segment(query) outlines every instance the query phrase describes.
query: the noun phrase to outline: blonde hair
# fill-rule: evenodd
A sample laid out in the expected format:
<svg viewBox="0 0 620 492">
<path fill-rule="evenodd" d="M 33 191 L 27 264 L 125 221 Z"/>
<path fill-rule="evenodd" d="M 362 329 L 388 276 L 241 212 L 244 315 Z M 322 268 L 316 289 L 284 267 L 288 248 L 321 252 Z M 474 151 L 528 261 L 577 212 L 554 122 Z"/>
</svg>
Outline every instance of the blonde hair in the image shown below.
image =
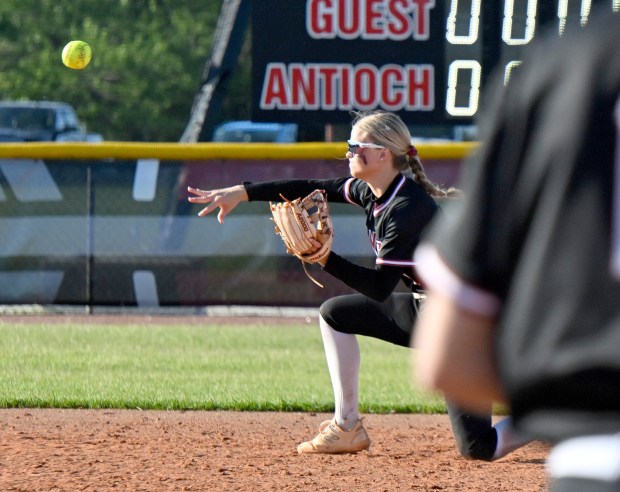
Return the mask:
<svg viewBox="0 0 620 492">
<path fill-rule="evenodd" d="M 401 172 L 409 175 L 432 197 L 451 197 L 460 194 L 455 188 L 444 189 L 430 181 L 426 175 L 420 159 L 411 143 L 411 136 L 408 128 L 399 116 L 393 113 L 380 110 L 365 112 L 354 112 L 353 125 L 370 135 L 375 143 L 388 149 L 393 156 L 393 166 Z"/>
</svg>

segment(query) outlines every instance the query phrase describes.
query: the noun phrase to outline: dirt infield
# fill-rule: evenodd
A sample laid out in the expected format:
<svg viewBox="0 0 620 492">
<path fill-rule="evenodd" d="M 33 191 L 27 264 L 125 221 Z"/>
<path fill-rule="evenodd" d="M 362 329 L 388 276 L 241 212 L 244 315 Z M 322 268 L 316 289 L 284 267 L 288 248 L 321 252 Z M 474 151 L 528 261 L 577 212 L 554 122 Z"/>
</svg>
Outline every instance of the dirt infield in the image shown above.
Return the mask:
<svg viewBox="0 0 620 492">
<path fill-rule="evenodd" d="M 133 410 L 82 410 L 0 409 L 0 492 L 145 491 L 374 491 L 542 491 L 547 489 L 544 462 L 548 449 L 543 443 L 533 443 L 494 463 L 466 461 L 457 454 L 447 415 L 367 415 L 365 422 L 372 441 L 371 450 L 352 455 L 297 455 L 296 444 L 315 436 L 319 422 L 331 416 L 325 414 L 242 412 L 165 412 Z M 2 321 L 19 322 L 107 323 L 120 321 L 114 316 L 0 317 Z M 183 317 L 182 324 L 211 324 L 234 323 L 269 324 L 316 321 L 312 319 L 256 318 L 206 318 Z M 140 316 L 133 321 L 152 324 L 180 322 L 178 317 Z M 123 322 L 131 323 L 130 317 L 123 316 Z"/>
<path fill-rule="evenodd" d="M 328 415 L 295 413 L 177 412 L 163 412 L 132 410 L 77 410 L 1 409 L 0 414 L 0 491 L 220 491 L 305 491 L 389 491 L 404 490 L 427 491 L 538 491 L 546 489 L 544 462 L 547 450 L 543 444 L 533 443 L 494 463 L 484 463 L 463 460 L 456 452 L 447 417 L 442 415 L 368 415 L 366 425 L 373 441 L 370 450 L 354 455 L 298 455 L 294 447 L 297 443 L 313 435 L 319 422 Z"/>
</svg>

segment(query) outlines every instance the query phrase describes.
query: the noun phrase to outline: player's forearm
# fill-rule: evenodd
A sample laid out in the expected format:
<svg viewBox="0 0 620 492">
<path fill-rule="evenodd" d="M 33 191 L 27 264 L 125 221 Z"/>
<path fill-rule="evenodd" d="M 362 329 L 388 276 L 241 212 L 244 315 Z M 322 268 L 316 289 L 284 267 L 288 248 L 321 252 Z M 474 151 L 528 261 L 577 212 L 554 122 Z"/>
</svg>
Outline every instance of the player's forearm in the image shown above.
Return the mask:
<svg viewBox="0 0 620 492">
<path fill-rule="evenodd" d="M 248 195 L 250 201 L 282 201 L 281 195 L 291 200 L 306 196 L 316 189 L 324 189 L 327 193 L 330 202 L 340 202 L 344 201 L 340 192 L 340 188 L 345 179 L 314 179 L 302 180 L 298 179 L 290 180 L 281 180 L 255 183 L 251 182 L 244 182 L 243 185 Z"/>
<path fill-rule="evenodd" d="M 372 299 L 381 302 L 385 300 L 393 291 L 400 279 L 400 275 L 364 267 L 353 263 L 332 252 L 327 259 L 324 270 L 342 281 L 350 287 Z"/>
<path fill-rule="evenodd" d="M 415 327 L 413 345 L 417 349 L 416 354 L 415 375 L 424 387 L 445 393 L 447 398 L 463 408 L 472 412 L 487 411 L 489 401 L 505 403 L 505 397 L 495 364 L 494 335 L 495 320 L 471 314 L 458 308 L 449 299 L 430 292 L 419 320 Z"/>
</svg>

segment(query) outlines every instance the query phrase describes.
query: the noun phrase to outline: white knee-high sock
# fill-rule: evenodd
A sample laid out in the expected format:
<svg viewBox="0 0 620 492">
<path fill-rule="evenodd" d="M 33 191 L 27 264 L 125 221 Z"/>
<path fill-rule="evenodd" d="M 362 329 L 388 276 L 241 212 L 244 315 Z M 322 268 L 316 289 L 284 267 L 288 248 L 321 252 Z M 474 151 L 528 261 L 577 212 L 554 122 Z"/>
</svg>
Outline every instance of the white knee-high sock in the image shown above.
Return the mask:
<svg viewBox="0 0 620 492">
<path fill-rule="evenodd" d="M 350 429 L 359 418 L 358 407 L 358 381 L 360 362 L 360 355 L 359 346 L 355 335 L 337 332 L 320 316 L 320 326 L 328 368 L 333 388 L 335 403 L 335 418 L 337 424 L 346 430 Z"/>
</svg>

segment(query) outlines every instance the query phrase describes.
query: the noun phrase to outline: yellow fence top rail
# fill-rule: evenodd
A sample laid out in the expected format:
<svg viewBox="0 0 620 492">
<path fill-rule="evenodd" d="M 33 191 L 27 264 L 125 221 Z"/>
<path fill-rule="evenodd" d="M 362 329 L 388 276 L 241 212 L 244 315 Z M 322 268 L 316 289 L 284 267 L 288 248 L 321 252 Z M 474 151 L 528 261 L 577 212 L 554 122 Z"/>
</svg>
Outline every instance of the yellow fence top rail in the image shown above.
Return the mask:
<svg viewBox="0 0 620 492">
<path fill-rule="evenodd" d="M 344 157 L 346 152 L 346 142 L 332 143 L 317 142 L 284 144 L 278 143 L 178 143 L 121 142 L 109 141 L 107 142 L 40 142 L 18 143 L 0 143 L 0 159 L 12 158 L 86 160 L 109 159 L 141 159 L 150 158 L 162 160 L 329 160 Z M 422 160 L 461 159 L 467 156 L 477 144 L 473 142 L 451 142 L 447 143 L 416 143 Z"/>
</svg>

